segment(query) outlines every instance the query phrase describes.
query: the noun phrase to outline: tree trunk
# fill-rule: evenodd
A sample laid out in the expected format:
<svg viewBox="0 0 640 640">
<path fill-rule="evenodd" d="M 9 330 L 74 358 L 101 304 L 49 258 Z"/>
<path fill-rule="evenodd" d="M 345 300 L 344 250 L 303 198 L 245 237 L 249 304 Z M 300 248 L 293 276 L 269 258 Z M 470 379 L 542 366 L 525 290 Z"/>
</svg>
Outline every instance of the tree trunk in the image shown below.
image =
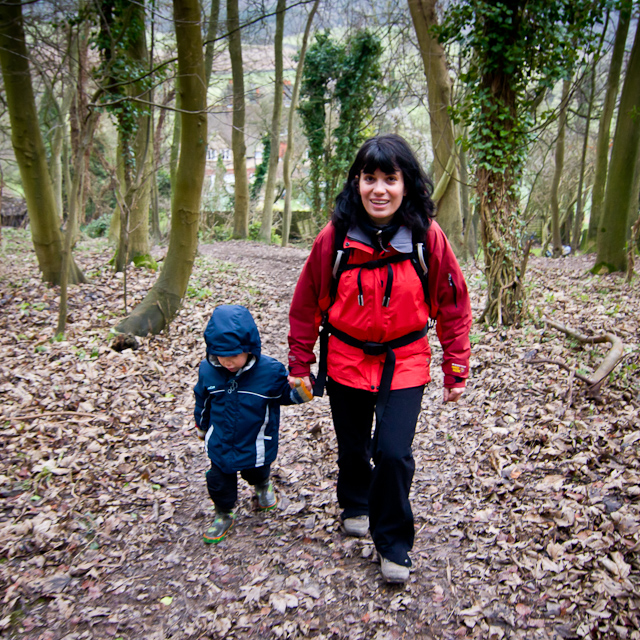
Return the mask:
<svg viewBox="0 0 640 640">
<path fill-rule="evenodd" d="M 282 228 L 282 246 L 288 246 L 291 223 L 291 206 L 292 190 L 291 177 L 292 173 L 291 160 L 293 155 L 294 143 L 293 130 L 305 58 L 311 26 L 320 0 L 315 0 L 308 16 L 301 46 L 289 111 L 288 115 L 287 138 L 287 145 L 283 160 L 283 173 L 285 193 L 285 198 Z"/>
<path fill-rule="evenodd" d="M 63 185 L 69 172 L 67 151 L 65 147 L 67 126 L 67 118 L 72 98 L 73 87 L 69 84 L 62 84 L 61 97 L 54 88 L 51 80 L 46 74 L 40 73 L 40 80 L 45 86 L 43 99 L 40 105 L 41 110 L 46 121 L 50 122 L 50 128 L 48 134 L 50 148 L 49 169 L 60 225 L 65 218 L 65 214 L 63 198 Z M 74 41 L 73 34 L 71 31 L 68 39 L 69 43 L 70 57 L 74 56 Z"/>
<path fill-rule="evenodd" d="M 454 156 L 453 163 L 450 158 L 456 154 L 453 125 L 449 113 L 451 105 L 451 83 L 444 50 L 431 31 L 438 24 L 435 8 L 436 0 L 407 0 L 410 10 L 423 62 L 427 80 L 431 135 L 434 154 L 434 175 L 436 184 L 446 179 L 446 185 L 437 204 L 437 220 L 445 232 L 458 259 L 466 259 L 467 253 L 463 235 L 463 228 L 460 196 L 458 164 Z"/>
<path fill-rule="evenodd" d="M 476 193 L 478 198 L 481 227 L 481 236 L 485 259 L 485 275 L 487 282 L 487 300 L 481 319 L 493 325 L 515 325 L 521 320 L 524 310 L 523 269 L 522 265 L 521 244 L 513 223 L 514 216 L 517 209 L 517 202 L 514 196 L 510 176 L 502 173 L 493 173 L 486 169 L 480 167 L 477 171 L 477 182 Z"/>
<path fill-rule="evenodd" d="M 129 262 L 140 258 L 149 260 L 149 215 L 151 188 L 152 132 L 150 106 L 144 102 L 149 102 L 150 94 L 144 90 L 142 81 L 127 86 L 127 93 L 136 105 L 137 110 L 135 131 L 132 136 L 127 124 L 120 119 L 119 126 L 122 144 L 120 150 L 123 155 L 124 173 L 124 202 L 121 210 L 120 239 L 115 262 L 115 271 L 123 271 Z M 149 59 L 144 30 L 129 37 L 129 46 L 126 52 L 126 59 L 137 68 L 144 69 L 148 68 Z M 137 25 L 146 23 L 144 3 L 131 2 L 125 28 L 133 31 Z M 139 96 L 145 101 L 136 103 L 135 98 Z"/>
<path fill-rule="evenodd" d="M 636 167 L 633 181 L 630 189 L 632 202 L 631 201 L 629 216 L 627 223 L 627 238 L 629 247 L 630 239 L 637 215 L 640 210 L 640 149 L 638 152 L 638 157 L 636 161 Z M 635 206 L 634 203 L 634 198 L 635 200 Z"/>
<path fill-rule="evenodd" d="M 582 232 L 582 228 L 584 220 L 583 200 L 584 182 L 586 167 L 586 157 L 588 146 L 593 105 L 595 97 L 596 79 L 596 65 L 594 64 L 591 75 L 590 87 L 588 99 L 588 104 L 583 141 L 579 171 L 579 176 L 575 219 L 571 236 L 571 247 L 574 252 L 580 248 Z"/>
<path fill-rule="evenodd" d="M 161 137 L 162 127 L 167 113 L 166 109 L 162 109 L 159 114 L 158 121 L 154 126 L 152 121 L 152 129 L 154 129 L 153 142 L 152 168 L 151 183 L 151 206 L 150 229 L 150 236 L 154 243 L 160 242 L 162 236 L 160 228 L 159 201 L 159 196 L 157 179 L 158 169 L 160 165 L 161 149 Z M 166 106 L 166 95 L 164 105 Z"/>
<path fill-rule="evenodd" d="M 72 257 L 72 247 L 75 240 L 76 230 L 78 223 L 78 209 L 81 205 L 84 188 L 84 180 L 87 172 L 83 166 L 88 162 L 86 150 L 91 148 L 96 123 L 98 119 L 97 111 L 92 111 L 82 127 L 83 137 L 78 147 L 74 163 L 73 182 L 69 186 L 70 193 L 68 198 L 69 204 L 66 233 L 65 234 L 61 277 L 60 282 L 60 296 L 58 320 L 56 335 L 63 336 L 66 328 L 68 301 L 69 268 Z"/>
<path fill-rule="evenodd" d="M 4 176 L 1 165 L 0 167 L 0 212 L 2 209 L 2 205 L 4 186 Z M 0 246 L 4 246 L 4 245 L 2 241 L 2 226 L 0 223 Z"/>
<path fill-rule="evenodd" d="M 231 140 L 235 183 L 234 214 L 234 223 L 233 238 L 246 238 L 248 234 L 249 212 L 249 188 L 246 167 L 245 116 L 244 75 L 243 68 L 241 34 L 239 22 L 238 0 L 227 0 L 227 21 L 229 37 L 229 51 L 232 69 L 233 101 L 232 133 Z"/>
<path fill-rule="evenodd" d="M 182 149 L 189 149 L 189 153 L 181 154 L 176 173 L 176 184 L 172 207 L 171 230 L 168 251 L 159 278 L 144 299 L 116 329 L 120 332 L 138 335 L 156 334 L 166 327 L 179 308 L 187 288 L 197 250 L 197 238 L 200 213 L 200 202 L 205 169 L 207 132 L 206 95 L 199 0 L 174 0 L 174 18 L 178 56 L 178 73 L 181 92 L 182 120 L 180 145 Z"/>
<path fill-rule="evenodd" d="M 627 284 L 631 284 L 634 275 L 635 259 L 635 255 L 638 250 L 637 245 L 640 238 L 640 215 L 638 215 L 635 222 L 632 226 L 630 236 L 630 241 L 627 252 L 627 257 L 628 261 L 627 266 L 627 279 L 626 277 Z"/>
<path fill-rule="evenodd" d="M 59 283 L 62 269 L 62 236 L 59 226 L 54 193 L 46 161 L 46 156 L 38 120 L 28 61 L 28 53 L 25 41 L 21 3 L 17 0 L 8 0 L 0 4 L 0 65 L 2 70 L 6 100 L 10 118 L 12 142 L 22 181 L 29 217 L 33 242 L 40 269 L 44 280 L 54 284 Z M 73 283 L 86 281 L 71 257 L 69 276 L 69 282 Z"/>
<path fill-rule="evenodd" d="M 632 0 L 623 0 L 620 11 L 607 79 L 605 99 L 600 119 L 596 149 L 596 163 L 592 195 L 591 210 L 585 250 L 592 251 L 594 248 L 603 212 L 606 183 L 607 179 L 610 145 L 610 129 L 616 101 L 631 15 Z"/>
<path fill-rule="evenodd" d="M 115 183 L 115 194 L 116 204 L 110 222 L 110 226 L 108 236 L 109 241 L 115 244 L 119 243 L 120 235 L 120 228 L 122 216 L 122 205 L 125 196 L 124 187 L 125 178 L 124 177 L 124 167 L 123 154 L 121 151 L 121 135 L 118 133 L 116 152 Z"/>
<path fill-rule="evenodd" d="M 52 184 L 56 206 L 59 218 L 62 222 L 64 209 L 63 204 L 63 181 L 62 162 L 64 151 L 64 131 L 66 115 L 60 112 L 59 103 L 56 106 L 56 124 L 51 141 L 50 171 Z"/>
<path fill-rule="evenodd" d="M 487 284 L 486 304 L 479 320 L 494 325 L 513 325 L 520 323 L 525 311 L 524 273 L 526 268 L 526 258 L 523 254 L 522 236 L 519 222 L 517 197 L 514 188 L 517 173 L 509 166 L 503 171 L 496 171 L 480 164 L 476 170 L 476 194 L 480 219 L 481 239 L 484 255 L 484 271 Z M 516 94 L 503 70 L 499 69 L 492 73 L 487 72 L 482 78 L 480 90 L 489 96 L 481 118 L 486 126 L 477 143 L 488 145 L 513 126 L 512 114 L 516 111 Z"/>
<path fill-rule="evenodd" d="M 214 54 L 215 43 L 218 27 L 220 0 L 212 0 L 207 32 L 205 50 L 205 77 L 207 89 L 209 87 L 212 69 Z"/>
<path fill-rule="evenodd" d="M 563 81 L 563 89 L 558 121 L 558 134 L 556 142 L 555 165 L 555 169 L 551 189 L 551 206 L 553 254 L 554 258 L 561 257 L 563 250 L 560 226 L 559 201 L 558 195 L 560 182 L 564 167 L 565 141 L 565 136 L 568 104 L 571 85 L 571 80 L 567 79 Z"/>
<path fill-rule="evenodd" d="M 145 115 L 140 115 L 140 126 L 134 142 L 134 151 L 136 159 L 136 174 L 127 195 L 127 204 L 129 208 L 129 224 L 128 261 L 135 261 L 140 258 L 149 258 L 149 217 L 151 197 L 151 187 L 152 179 L 151 172 L 152 162 L 150 120 L 148 110 Z"/>
<path fill-rule="evenodd" d="M 69 58 L 69 72 L 74 84 L 69 108 L 70 122 L 69 132 L 71 153 L 68 162 L 75 166 L 75 156 L 83 140 L 87 139 L 85 129 L 87 125 L 88 104 L 87 87 L 87 73 L 90 65 L 89 58 L 90 27 L 87 21 L 83 21 L 79 25 L 69 27 L 78 31 L 73 36 L 73 41 Z M 84 172 L 82 192 L 76 195 L 79 199 L 76 210 L 78 224 L 84 224 L 86 217 L 85 212 L 87 200 L 91 184 L 90 162 L 91 144 L 85 150 L 84 162 L 79 164 Z M 81 12 L 87 12 L 86 2 L 81 0 L 79 10 Z M 72 191 L 71 180 L 65 185 L 68 191 Z M 92 134 L 88 138 L 93 139 Z"/>
<path fill-rule="evenodd" d="M 173 203 L 177 177 L 177 169 L 180 157 L 180 152 L 181 128 L 182 124 L 181 111 L 182 107 L 181 100 L 181 90 L 178 75 L 175 79 L 175 103 L 176 109 L 174 112 L 174 122 L 169 164 L 171 192 L 171 203 L 173 212 Z"/>
<path fill-rule="evenodd" d="M 464 227 L 464 240 L 468 255 L 475 256 L 478 250 L 477 231 L 477 216 L 475 207 L 472 211 L 470 203 L 469 190 L 469 179 L 467 158 L 467 154 L 465 149 L 461 147 L 459 154 L 460 170 L 460 187 L 461 203 Z"/>
<path fill-rule="evenodd" d="M 283 40 L 286 0 L 278 0 L 276 10 L 276 27 L 274 47 L 275 53 L 275 74 L 274 101 L 270 134 L 270 151 L 260 234 L 260 239 L 267 243 L 271 243 L 271 232 L 273 217 L 273 209 L 280 144 L 280 128 L 283 98 Z"/>
<path fill-rule="evenodd" d="M 154 243 L 159 243 L 162 238 L 162 234 L 160 226 L 159 197 L 159 193 L 157 181 L 157 170 L 154 170 L 151 180 L 151 209 L 150 232 L 150 236 Z"/>
<path fill-rule="evenodd" d="M 632 191 L 640 148 L 640 117 L 638 117 L 638 106 L 640 102 L 640 25 L 637 25 L 634 41 L 622 89 L 605 195 L 603 215 L 597 238 L 597 256 L 594 271 L 626 271 L 627 258 L 625 249 L 629 216 L 638 209 L 638 194 Z"/>
<path fill-rule="evenodd" d="M 596 53 L 594 55 L 594 59 L 590 77 L 587 112 L 579 172 L 578 190 L 577 197 L 576 212 L 570 244 L 574 252 L 580 248 L 582 237 L 582 230 L 584 219 L 584 209 L 583 202 L 585 173 L 586 169 L 586 157 L 589 141 L 591 122 L 596 91 L 597 63 L 600 57 L 609 22 L 609 11 L 607 11 L 605 22 L 602 29 Z"/>
</svg>

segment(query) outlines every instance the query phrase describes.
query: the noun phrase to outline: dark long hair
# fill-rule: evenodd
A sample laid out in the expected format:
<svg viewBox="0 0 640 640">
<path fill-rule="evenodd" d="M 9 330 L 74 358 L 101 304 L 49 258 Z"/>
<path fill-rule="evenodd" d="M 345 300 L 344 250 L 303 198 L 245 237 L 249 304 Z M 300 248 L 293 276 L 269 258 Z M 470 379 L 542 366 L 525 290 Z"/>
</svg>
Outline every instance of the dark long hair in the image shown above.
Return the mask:
<svg viewBox="0 0 640 640">
<path fill-rule="evenodd" d="M 339 230 L 346 231 L 360 221 L 367 221 L 367 216 L 358 189 L 358 183 L 361 172 L 374 173 L 377 168 L 388 175 L 397 171 L 402 172 L 406 193 L 399 208 L 394 215 L 393 221 L 410 229 L 414 238 L 422 238 L 428 229 L 431 221 L 435 216 L 435 206 L 431 198 L 434 188 L 433 184 L 422 168 L 409 144 L 401 136 L 394 134 L 384 134 L 369 139 L 361 146 L 350 169 L 344 187 L 336 199 L 336 205 L 332 215 L 332 221 Z"/>
</svg>

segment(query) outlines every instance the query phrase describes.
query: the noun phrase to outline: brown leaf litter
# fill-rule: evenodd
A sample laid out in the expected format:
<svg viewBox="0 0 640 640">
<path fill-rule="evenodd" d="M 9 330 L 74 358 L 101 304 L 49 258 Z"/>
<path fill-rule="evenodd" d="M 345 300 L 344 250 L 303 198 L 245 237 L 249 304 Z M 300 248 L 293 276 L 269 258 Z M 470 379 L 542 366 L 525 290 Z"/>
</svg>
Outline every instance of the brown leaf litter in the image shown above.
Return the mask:
<svg viewBox="0 0 640 640">
<path fill-rule="evenodd" d="M 4 246 L 0 269 L 1 344 L 0 377 L 0 532 L 0 632 L 4 637 L 44 640 L 99 638 L 291 638 L 452 639 L 640 638 L 639 379 L 639 286 L 619 276 L 590 276 L 590 258 L 532 259 L 528 277 L 530 322 L 521 328 L 495 329 L 473 325 L 472 376 L 460 405 L 441 404 L 440 348 L 434 345 L 433 383 L 427 388 L 415 441 L 416 469 L 412 497 L 416 521 L 415 568 L 406 587 L 388 587 L 382 582 L 370 538 L 348 539 L 341 532 L 335 495 L 336 447 L 326 399 L 283 411 L 280 453 L 273 470 L 281 505 L 275 513 L 257 513 L 248 487 L 241 482 L 236 527 L 222 544 L 207 548 L 200 538 L 212 515 L 203 475 L 209 463 L 192 429 L 192 390 L 203 351 L 202 330 L 215 304 L 240 303 L 250 307 L 260 328 L 265 352 L 286 362 L 287 309 L 306 250 L 237 242 L 202 246 L 184 305 L 166 334 L 140 340 L 140 349 L 109 350 L 109 331 L 122 316 L 122 280 L 107 267 L 110 251 L 102 241 L 80 242 L 76 259 L 92 282 L 71 289 L 67 338 L 54 342 L 59 294 L 40 281 L 32 249 L 25 231 L 3 230 Z M 603 358 L 607 345 L 582 345 L 539 321 L 544 315 L 587 336 L 610 332 L 623 340 L 626 352 L 595 400 L 574 376 L 551 364 L 530 366 L 526 356 L 560 360 L 587 377 Z M 156 275 L 131 267 L 128 276 L 129 299 L 140 300 Z M 475 312 L 482 308 L 482 280 L 477 269 L 466 266 Z"/>
</svg>

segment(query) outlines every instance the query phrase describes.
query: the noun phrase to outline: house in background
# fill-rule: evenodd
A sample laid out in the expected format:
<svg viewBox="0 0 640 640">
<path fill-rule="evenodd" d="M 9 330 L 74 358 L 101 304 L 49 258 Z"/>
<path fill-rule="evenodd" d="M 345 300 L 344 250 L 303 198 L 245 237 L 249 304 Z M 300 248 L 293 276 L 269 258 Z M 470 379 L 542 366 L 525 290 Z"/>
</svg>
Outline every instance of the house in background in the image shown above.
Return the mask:
<svg viewBox="0 0 640 640">
<path fill-rule="evenodd" d="M 273 46 L 256 45 L 243 47 L 243 61 L 245 73 L 245 135 L 247 172 L 250 182 L 263 157 L 263 147 L 262 138 L 270 128 L 275 63 Z M 233 115 L 231 69 L 228 52 L 225 48 L 214 60 L 209 100 L 208 126 L 209 136 L 207 153 L 205 190 L 215 188 L 216 176 L 220 173 L 219 162 L 220 156 L 225 169 L 225 183 L 233 186 L 233 157 L 231 146 L 232 119 Z M 283 157 L 286 146 L 286 113 L 290 103 L 292 88 L 292 80 L 295 76 L 296 64 L 292 59 L 298 49 L 290 45 L 285 45 L 284 60 L 284 98 L 282 122 L 282 139 L 279 150 L 279 158 Z"/>
</svg>

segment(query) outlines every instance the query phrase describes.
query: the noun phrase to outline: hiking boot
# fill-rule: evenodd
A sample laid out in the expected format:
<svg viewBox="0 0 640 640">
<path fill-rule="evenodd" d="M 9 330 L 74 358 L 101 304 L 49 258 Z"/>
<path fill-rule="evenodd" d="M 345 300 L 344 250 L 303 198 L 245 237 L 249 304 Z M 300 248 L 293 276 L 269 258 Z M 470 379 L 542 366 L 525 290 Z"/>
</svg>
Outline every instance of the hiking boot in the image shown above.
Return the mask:
<svg viewBox="0 0 640 640">
<path fill-rule="evenodd" d="M 227 513 L 216 510 L 216 516 L 212 524 L 203 535 L 204 542 L 208 544 L 216 544 L 222 541 L 226 536 L 234 524 L 234 517 L 232 512 Z"/>
<path fill-rule="evenodd" d="M 260 484 L 255 485 L 255 493 L 259 510 L 271 510 L 275 508 L 278 502 L 272 482 L 268 479 Z"/>
<path fill-rule="evenodd" d="M 366 515 L 361 515 L 359 516 L 351 517 L 343 520 L 343 526 L 346 534 L 350 536 L 361 537 L 365 536 L 369 530 L 369 517 Z"/>
<path fill-rule="evenodd" d="M 387 583 L 401 584 L 408 580 L 410 571 L 409 567 L 397 564 L 381 556 L 381 571 L 383 576 Z"/>
</svg>

